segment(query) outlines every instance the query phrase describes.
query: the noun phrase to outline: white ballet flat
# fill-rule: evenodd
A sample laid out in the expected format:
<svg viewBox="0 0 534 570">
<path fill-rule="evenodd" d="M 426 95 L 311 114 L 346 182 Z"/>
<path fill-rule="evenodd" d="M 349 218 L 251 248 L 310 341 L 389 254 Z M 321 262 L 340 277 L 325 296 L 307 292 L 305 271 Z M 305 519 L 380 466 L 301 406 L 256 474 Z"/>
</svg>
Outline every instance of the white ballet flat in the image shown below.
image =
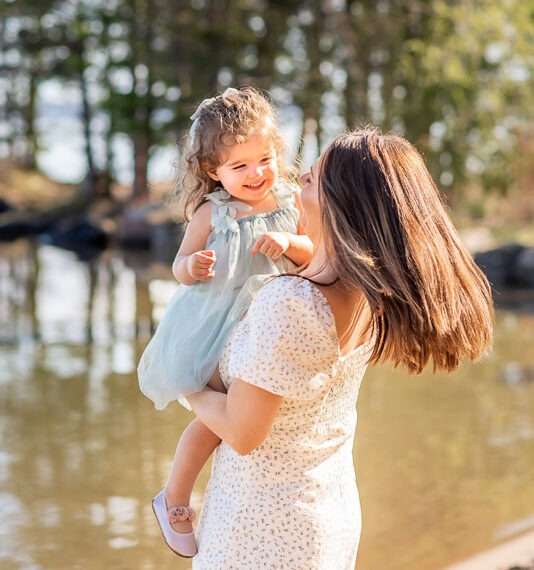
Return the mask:
<svg viewBox="0 0 534 570">
<path fill-rule="evenodd" d="M 167 546 L 176 554 L 185 558 L 192 558 L 197 553 L 198 549 L 195 537 L 194 532 L 184 533 L 177 532 L 171 525 L 171 522 L 188 521 L 192 522 L 196 516 L 195 510 L 188 506 L 175 506 L 168 508 L 165 499 L 165 491 L 163 490 L 152 500 L 152 507 Z"/>
</svg>

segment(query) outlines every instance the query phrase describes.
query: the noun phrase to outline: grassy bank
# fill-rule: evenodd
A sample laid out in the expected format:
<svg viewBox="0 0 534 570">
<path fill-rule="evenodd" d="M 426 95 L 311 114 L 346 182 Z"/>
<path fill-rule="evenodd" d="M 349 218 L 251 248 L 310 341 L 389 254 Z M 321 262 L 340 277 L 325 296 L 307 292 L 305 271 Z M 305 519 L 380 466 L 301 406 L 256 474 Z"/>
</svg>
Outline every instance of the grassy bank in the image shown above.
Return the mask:
<svg viewBox="0 0 534 570">
<path fill-rule="evenodd" d="M 71 199 L 76 191 L 76 185 L 61 184 L 37 171 L 26 171 L 15 166 L 8 161 L 4 160 L 0 162 L 0 197 L 12 206 L 18 209 L 29 210 L 47 210 Z"/>
</svg>

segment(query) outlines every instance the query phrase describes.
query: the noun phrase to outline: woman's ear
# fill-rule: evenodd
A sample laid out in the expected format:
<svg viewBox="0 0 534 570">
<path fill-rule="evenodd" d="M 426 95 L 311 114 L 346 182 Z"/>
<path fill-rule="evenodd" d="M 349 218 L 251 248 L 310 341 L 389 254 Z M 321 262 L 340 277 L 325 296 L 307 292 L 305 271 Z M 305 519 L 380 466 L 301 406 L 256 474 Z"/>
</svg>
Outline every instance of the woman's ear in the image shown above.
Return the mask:
<svg viewBox="0 0 534 570">
<path fill-rule="evenodd" d="M 219 181 L 219 177 L 217 175 L 215 171 L 206 171 L 209 177 L 213 179 L 215 181 Z"/>
</svg>

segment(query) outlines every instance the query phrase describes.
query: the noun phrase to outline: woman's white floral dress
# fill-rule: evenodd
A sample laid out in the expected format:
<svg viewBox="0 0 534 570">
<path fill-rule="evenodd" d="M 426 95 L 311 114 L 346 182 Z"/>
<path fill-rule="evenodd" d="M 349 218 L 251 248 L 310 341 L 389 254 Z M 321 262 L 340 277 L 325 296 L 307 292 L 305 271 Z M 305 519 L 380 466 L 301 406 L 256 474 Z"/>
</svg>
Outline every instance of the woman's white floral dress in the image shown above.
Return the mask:
<svg viewBox="0 0 534 570">
<path fill-rule="evenodd" d="M 245 318 L 239 323 L 224 349 L 220 364 L 221 377 L 227 386 L 235 376 L 285 398 L 269 435 L 262 445 L 248 455 L 241 456 L 224 443 L 217 449 L 197 531 L 199 551 L 193 560 L 193 570 L 354 570 L 361 526 L 361 515 L 354 471 L 352 451 L 356 422 L 356 403 L 361 381 L 372 346 L 371 341 L 342 357 L 340 353 L 333 314 L 324 295 L 313 283 L 296 276 L 284 276 L 273 279 L 260 289 Z"/>
</svg>

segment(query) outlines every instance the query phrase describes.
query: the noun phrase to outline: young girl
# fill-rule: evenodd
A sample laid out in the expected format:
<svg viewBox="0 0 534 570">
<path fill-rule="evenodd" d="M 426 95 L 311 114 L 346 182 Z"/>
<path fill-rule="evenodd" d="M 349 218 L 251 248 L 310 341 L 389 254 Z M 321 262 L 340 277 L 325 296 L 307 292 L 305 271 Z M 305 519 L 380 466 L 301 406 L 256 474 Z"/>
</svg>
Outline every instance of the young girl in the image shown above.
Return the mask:
<svg viewBox="0 0 534 570">
<path fill-rule="evenodd" d="M 187 216 L 193 211 L 173 266 L 173 273 L 181 284 L 140 361 L 138 371 L 141 391 L 154 402 L 157 409 L 162 409 L 170 402 L 199 391 L 207 384 L 215 390 L 225 391 L 216 371 L 220 355 L 231 330 L 247 309 L 254 290 L 262 280 L 261 276 L 289 271 L 311 259 L 313 245 L 303 233 L 299 221 L 299 189 L 284 178 L 287 170 L 282 158 L 284 143 L 275 121 L 275 112 L 268 100 L 249 87 L 239 90 L 229 88 L 222 95 L 202 101 L 192 117 L 193 123 L 182 153 L 182 165 L 179 189 Z M 198 551 L 191 524 L 196 514 L 188 504 L 194 483 L 202 467 L 220 440 L 197 419 L 185 429 L 178 445 L 170 475 L 164 490 L 153 500 L 153 508 L 166 542 L 175 553 L 191 558 Z"/>
</svg>

